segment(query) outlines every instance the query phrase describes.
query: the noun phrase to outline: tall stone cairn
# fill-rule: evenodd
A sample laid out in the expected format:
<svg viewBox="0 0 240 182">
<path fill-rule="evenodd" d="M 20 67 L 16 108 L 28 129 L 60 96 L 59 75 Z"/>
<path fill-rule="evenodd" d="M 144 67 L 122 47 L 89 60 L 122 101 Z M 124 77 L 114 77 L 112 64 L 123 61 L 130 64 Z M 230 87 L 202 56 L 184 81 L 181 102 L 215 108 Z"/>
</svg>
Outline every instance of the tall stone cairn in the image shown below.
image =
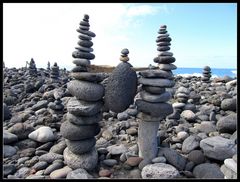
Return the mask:
<svg viewBox="0 0 240 182">
<path fill-rule="evenodd" d="M 66 140 L 67 147 L 64 151 L 64 159 L 68 166 L 73 169 L 82 168 L 89 171 L 95 168 L 97 164 L 98 160 L 98 154 L 95 145 L 96 141 L 95 137 L 100 131 L 100 127 L 98 123 L 102 118 L 102 111 L 103 103 L 104 87 L 99 83 L 104 79 L 102 74 L 97 73 L 93 73 L 87 72 L 88 68 L 90 65 L 90 60 L 94 59 L 95 55 L 91 53 L 94 50 L 90 47 L 94 44 L 91 41 L 92 37 L 95 37 L 95 34 L 89 30 L 89 16 L 85 14 L 83 19 L 80 23 L 80 27 L 76 30 L 80 33 L 79 37 L 80 41 L 78 43 L 80 47 L 76 47 L 77 51 L 74 51 L 72 55 L 74 59 L 73 63 L 77 66 L 72 69 L 72 71 L 69 75 L 73 78 L 67 85 L 69 92 L 73 97 L 68 101 L 67 108 L 68 114 L 67 112 L 66 121 L 63 122 L 61 126 L 60 131 L 62 135 Z"/>
<path fill-rule="evenodd" d="M 166 87 L 167 88 L 173 87 L 175 83 L 173 79 L 174 79 L 173 74 L 171 70 L 176 69 L 176 66 L 171 63 L 175 62 L 175 58 L 173 57 L 173 53 L 169 52 L 171 39 L 167 33 L 166 25 L 160 26 L 159 35 L 156 40 L 157 44 L 159 53 L 158 57 L 154 58 L 154 62 L 159 64 L 159 69 L 151 69 L 139 72 L 141 76 L 138 81 L 142 86 L 142 91 L 140 91 L 140 98 L 136 100 L 136 104 L 139 112 L 137 116 L 140 120 L 138 132 L 139 136 L 138 140 L 139 152 L 139 156 L 145 159 L 138 165 L 141 170 L 145 165 L 150 164 L 152 159 L 156 157 L 158 152 L 158 146 L 157 133 L 160 125 L 160 121 L 173 112 L 172 104 L 167 103 L 172 97 L 171 93 L 166 91 Z"/>
<path fill-rule="evenodd" d="M 210 82 L 211 74 L 211 68 L 208 66 L 205 66 L 203 69 L 203 71 L 202 75 L 203 73 L 202 82 L 209 83 Z"/>
<path fill-rule="evenodd" d="M 53 66 L 51 68 L 51 72 L 50 79 L 51 77 L 51 82 L 57 82 L 59 78 L 59 67 L 56 62 L 55 62 Z"/>
<path fill-rule="evenodd" d="M 29 75 L 32 76 L 37 76 L 37 70 L 35 62 L 33 58 L 31 58 L 31 60 L 29 64 L 29 69 L 28 67 Z"/>
<path fill-rule="evenodd" d="M 50 66 L 50 62 L 48 60 L 47 66 L 47 70 L 51 71 L 49 70 L 51 70 Z"/>
</svg>

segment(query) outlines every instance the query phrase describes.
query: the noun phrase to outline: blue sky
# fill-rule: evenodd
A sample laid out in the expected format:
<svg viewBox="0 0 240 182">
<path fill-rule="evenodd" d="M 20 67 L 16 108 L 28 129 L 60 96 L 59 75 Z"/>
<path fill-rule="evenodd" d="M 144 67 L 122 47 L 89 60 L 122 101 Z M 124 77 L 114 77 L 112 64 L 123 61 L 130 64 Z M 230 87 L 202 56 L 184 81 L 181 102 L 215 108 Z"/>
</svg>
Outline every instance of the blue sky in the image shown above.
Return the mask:
<svg viewBox="0 0 240 182">
<path fill-rule="evenodd" d="M 60 67 L 70 69 L 74 67 L 72 53 L 77 45 L 79 33 L 76 30 L 85 13 L 89 14 L 90 18 L 90 30 L 96 33 L 96 37 L 92 40 L 94 44 L 93 47 L 96 58 L 92 60 L 92 64 L 103 65 L 111 65 L 116 66 L 119 62 L 120 50 L 127 47 L 129 50 L 130 63 L 135 67 L 153 65 L 157 64 L 153 62 L 153 58 L 157 56 L 157 47 L 155 42 L 160 25 L 167 24 L 167 29 L 172 39 L 170 52 L 173 52 L 176 61 L 174 64 L 178 67 L 204 67 L 206 64 L 213 68 L 237 68 L 237 3 L 88 3 L 59 3 L 55 4 L 51 3 L 3 3 L 3 59 L 7 67 L 22 67 L 33 57 L 36 62 L 37 67 L 41 67 L 46 68 L 48 60 L 52 64 L 56 61 Z"/>
</svg>

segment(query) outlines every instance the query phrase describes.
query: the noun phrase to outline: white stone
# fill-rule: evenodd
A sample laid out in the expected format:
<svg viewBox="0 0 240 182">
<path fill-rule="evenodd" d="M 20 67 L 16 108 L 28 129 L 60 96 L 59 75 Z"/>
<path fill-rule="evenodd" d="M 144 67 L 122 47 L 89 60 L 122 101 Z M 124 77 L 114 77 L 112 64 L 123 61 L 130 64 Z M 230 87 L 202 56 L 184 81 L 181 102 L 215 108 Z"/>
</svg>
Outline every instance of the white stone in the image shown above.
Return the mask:
<svg viewBox="0 0 240 182">
<path fill-rule="evenodd" d="M 108 152 L 112 155 L 118 155 L 123 153 L 127 151 L 127 148 L 122 144 L 120 145 L 114 145 L 107 147 Z"/>
<path fill-rule="evenodd" d="M 233 171 L 237 173 L 237 164 L 233 159 L 229 158 L 230 159 L 226 159 L 224 160 L 224 164 L 229 168 L 233 170 Z"/>
<path fill-rule="evenodd" d="M 184 131 L 181 131 L 177 133 L 177 138 L 181 140 L 185 140 L 189 135 L 188 133 Z"/>
<path fill-rule="evenodd" d="M 41 127 L 34 131 L 29 134 L 28 137 L 33 140 L 36 141 L 45 143 L 46 142 L 53 141 L 55 138 L 54 134 L 53 133 L 53 132 L 50 127 L 44 126 Z"/>
<path fill-rule="evenodd" d="M 156 163 L 154 164 L 150 164 L 145 166 L 142 170 L 141 175 L 143 179 L 154 179 L 177 178 L 179 176 L 179 172 L 176 168 L 171 165 L 163 163 Z"/>
</svg>

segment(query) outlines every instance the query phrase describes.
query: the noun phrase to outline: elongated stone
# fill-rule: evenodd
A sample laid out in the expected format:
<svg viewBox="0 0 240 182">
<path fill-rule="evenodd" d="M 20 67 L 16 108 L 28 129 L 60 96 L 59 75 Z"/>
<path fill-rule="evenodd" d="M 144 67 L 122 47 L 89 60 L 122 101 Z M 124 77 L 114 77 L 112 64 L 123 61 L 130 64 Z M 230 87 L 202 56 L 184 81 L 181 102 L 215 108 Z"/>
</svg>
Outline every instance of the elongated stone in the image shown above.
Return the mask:
<svg viewBox="0 0 240 182">
<path fill-rule="evenodd" d="M 145 113 L 150 115 L 154 117 L 158 117 L 161 116 L 165 117 L 173 112 L 173 108 L 172 108 L 171 104 L 165 103 L 153 103 L 138 99 L 135 103 L 136 103 L 138 110 Z"/>
<path fill-rule="evenodd" d="M 85 125 L 89 125 L 97 123 L 101 120 L 102 120 L 102 113 L 98 113 L 92 116 L 76 116 L 70 113 L 67 113 L 66 119 L 70 122 L 76 125 L 80 125 L 78 126 Z"/>
<path fill-rule="evenodd" d="M 173 77 L 173 73 L 171 71 L 167 71 L 161 70 L 157 69 L 159 70 L 148 70 L 140 71 L 139 74 L 144 77 L 147 78 L 171 78 Z"/>
<path fill-rule="evenodd" d="M 74 58 L 87 59 L 89 59 L 90 60 L 95 58 L 95 55 L 91 53 L 83 52 L 75 51 L 72 53 L 72 57 Z"/>
<path fill-rule="evenodd" d="M 77 59 L 72 62 L 78 66 L 80 66 L 89 67 L 91 63 L 90 62 L 88 59 Z"/>
<path fill-rule="evenodd" d="M 157 103 L 160 102 L 166 102 L 172 98 L 172 94 L 171 96 L 170 92 L 165 92 L 161 94 L 158 95 L 154 94 L 154 95 L 149 93 L 145 91 L 141 91 L 140 94 L 141 98 L 146 101 L 149 102 Z"/>
<path fill-rule="evenodd" d="M 158 147 L 157 134 L 160 123 L 161 122 L 150 122 L 140 121 L 139 123 L 138 134 L 138 138 L 139 156 L 141 157 L 145 160 L 150 161 L 157 156 L 158 151 Z"/>
<path fill-rule="evenodd" d="M 81 140 L 94 137 L 96 135 L 100 132 L 100 128 L 98 124 L 86 125 L 79 126 L 77 125 L 72 124 L 71 122 L 66 121 L 64 122 L 63 122 L 60 128 L 60 132 L 63 137 L 70 140 Z"/>
<path fill-rule="evenodd" d="M 139 78 L 138 82 L 141 84 L 146 85 L 152 86 L 167 87 L 173 87 L 175 83 L 173 80 L 164 79 L 160 78 L 150 78 L 152 79 L 146 78 Z"/>
<path fill-rule="evenodd" d="M 69 112 L 74 115 L 79 116 L 91 116 L 96 114 L 100 112 L 100 111 L 103 106 L 103 102 L 101 101 L 93 102 L 89 102 L 81 100 L 78 100 L 74 97 L 68 101 L 67 108 L 68 112 Z"/>
<path fill-rule="evenodd" d="M 89 48 L 81 46 L 77 47 L 74 48 L 77 49 L 78 51 L 89 52 L 87 53 L 92 52 L 93 52 L 93 48 Z"/>
<path fill-rule="evenodd" d="M 163 70 L 168 71 L 173 70 L 178 68 L 173 64 L 158 64 L 158 67 Z"/>
<path fill-rule="evenodd" d="M 83 30 L 77 29 L 77 32 L 87 35 L 91 37 L 95 37 L 96 35 L 96 34 L 90 31 Z"/>
<path fill-rule="evenodd" d="M 159 51 L 166 51 L 170 50 L 170 47 L 168 46 L 161 46 L 156 49 Z"/>
<path fill-rule="evenodd" d="M 79 39 L 84 40 L 91 40 L 93 39 L 89 36 L 84 34 L 80 34 L 78 37 Z"/>
<path fill-rule="evenodd" d="M 78 80 L 86 81 L 91 82 L 99 82 L 103 81 L 106 77 L 105 75 L 101 73 L 97 73 L 83 72 L 76 72 L 74 73 L 70 73 L 70 76 Z"/>
<path fill-rule="evenodd" d="M 164 93 L 166 89 L 164 87 L 150 86 L 146 85 L 142 85 L 142 89 L 150 93 L 155 94 L 160 94 Z"/>
<path fill-rule="evenodd" d="M 79 42 L 78 40 L 78 45 L 80 45 L 80 46 L 89 48 L 89 47 L 93 46 L 93 42 L 91 41 L 80 40 Z"/>
<path fill-rule="evenodd" d="M 160 42 L 156 45 L 159 46 L 170 46 L 172 44 L 169 42 Z"/>
<path fill-rule="evenodd" d="M 173 56 L 173 53 L 171 52 L 167 52 L 163 51 L 165 52 L 159 52 L 158 56 Z"/>
<path fill-rule="evenodd" d="M 172 39 L 169 37 L 159 37 L 161 38 L 157 38 L 156 42 L 171 42 Z"/>
<path fill-rule="evenodd" d="M 167 64 L 175 62 L 176 59 L 174 57 L 168 56 L 159 56 L 154 58 L 154 62 L 159 63 Z"/>
</svg>

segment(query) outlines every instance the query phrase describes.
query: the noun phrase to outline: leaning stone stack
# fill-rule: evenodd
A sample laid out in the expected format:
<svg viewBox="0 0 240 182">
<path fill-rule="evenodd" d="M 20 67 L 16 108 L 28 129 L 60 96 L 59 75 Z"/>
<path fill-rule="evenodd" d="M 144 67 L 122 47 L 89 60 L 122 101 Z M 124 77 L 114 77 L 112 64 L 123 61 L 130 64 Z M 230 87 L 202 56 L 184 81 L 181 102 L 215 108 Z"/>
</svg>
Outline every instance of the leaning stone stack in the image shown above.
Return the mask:
<svg viewBox="0 0 240 182">
<path fill-rule="evenodd" d="M 160 52 L 158 57 L 154 58 L 154 62 L 158 63 L 160 69 L 155 70 L 151 69 L 139 72 L 141 76 L 138 81 L 142 86 L 143 91 L 140 92 L 140 99 L 136 99 L 136 104 L 139 112 L 137 116 L 140 120 L 138 133 L 139 133 L 138 143 L 139 147 L 139 155 L 144 158 L 139 167 L 141 168 L 147 164 L 151 162 L 152 159 L 156 157 L 158 150 L 158 145 L 157 134 L 160 122 L 160 121 L 173 112 L 172 104 L 167 103 L 172 97 L 171 93 L 166 91 L 166 87 L 167 88 L 173 87 L 175 83 L 173 79 L 173 74 L 171 70 L 176 68 L 176 66 L 172 64 L 175 60 L 173 53 L 169 52 L 170 48 L 170 43 L 171 39 L 167 33 L 166 29 L 166 25 L 160 26 L 159 35 L 156 41 L 158 46 L 157 50 Z"/>
<path fill-rule="evenodd" d="M 35 62 L 32 57 L 31 60 L 29 64 L 29 68 L 28 68 L 30 76 L 36 76 L 37 74 L 37 70 Z"/>
<path fill-rule="evenodd" d="M 51 68 L 51 76 L 50 74 L 51 80 L 52 82 L 56 82 L 59 78 L 59 67 L 56 62 L 55 62 L 53 66 Z"/>
<path fill-rule="evenodd" d="M 202 80 L 203 82 L 208 83 L 210 82 L 211 74 L 211 68 L 209 66 L 205 66 L 203 69 L 203 74 L 202 72 L 203 75 Z"/>
<path fill-rule="evenodd" d="M 104 79 L 100 74 L 96 73 L 92 73 L 86 72 L 89 65 L 90 67 L 90 62 L 89 60 L 95 58 L 94 54 L 88 52 L 93 49 L 89 47 L 92 47 L 91 37 L 95 37 L 94 33 L 89 31 L 89 25 L 88 21 L 89 17 L 88 15 L 84 15 L 84 19 L 80 23 L 80 28 L 77 30 L 81 33 L 79 37 L 80 41 L 77 43 L 81 46 L 73 54 L 73 58 L 78 58 L 73 61 L 77 66 L 72 70 L 71 76 L 73 79 L 67 85 L 68 91 L 73 97 L 68 101 L 67 108 L 68 113 L 67 114 L 66 121 L 62 123 L 60 130 L 61 134 L 66 140 L 67 147 L 64 151 L 64 159 L 68 166 L 73 169 L 82 168 L 86 170 L 91 170 L 96 167 L 98 160 L 98 154 L 95 148 L 96 141 L 95 137 L 100 131 L 100 127 L 98 123 L 102 118 L 102 114 L 101 109 L 103 106 L 103 102 L 102 98 L 104 94 L 104 87 L 99 83 Z"/>
</svg>

